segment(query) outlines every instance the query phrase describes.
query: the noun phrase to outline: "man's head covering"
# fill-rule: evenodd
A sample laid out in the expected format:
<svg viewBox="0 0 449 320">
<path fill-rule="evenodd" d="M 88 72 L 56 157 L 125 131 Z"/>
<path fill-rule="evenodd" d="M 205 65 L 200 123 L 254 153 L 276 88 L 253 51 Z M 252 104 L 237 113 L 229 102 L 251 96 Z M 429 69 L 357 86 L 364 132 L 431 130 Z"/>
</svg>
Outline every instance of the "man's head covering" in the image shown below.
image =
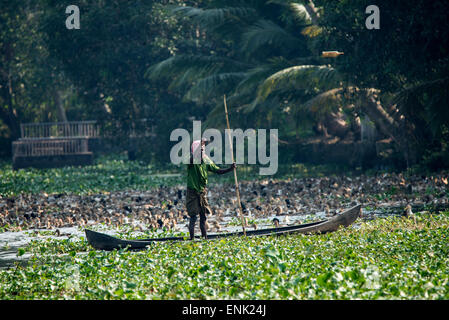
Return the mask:
<svg viewBox="0 0 449 320">
<path fill-rule="evenodd" d="M 197 150 L 198 147 L 201 147 L 201 142 L 206 142 L 206 143 L 210 141 L 204 138 L 200 139 L 202 140 L 197 140 L 193 141 L 192 145 L 191 146 L 191 151 L 193 155 Z"/>
<path fill-rule="evenodd" d="M 201 140 L 197 140 L 193 141 L 193 142 L 191 146 L 191 150 L 192 154 L 194 154 L 199 146 L 201 145 Z"/>
</svg>

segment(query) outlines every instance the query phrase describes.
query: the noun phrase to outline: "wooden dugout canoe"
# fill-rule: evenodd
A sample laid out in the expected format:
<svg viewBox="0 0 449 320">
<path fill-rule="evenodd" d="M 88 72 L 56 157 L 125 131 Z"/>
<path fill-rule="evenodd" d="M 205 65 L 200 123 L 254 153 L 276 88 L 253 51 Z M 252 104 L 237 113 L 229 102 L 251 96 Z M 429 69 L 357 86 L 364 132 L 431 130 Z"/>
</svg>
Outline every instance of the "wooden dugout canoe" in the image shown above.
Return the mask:
<svg viewBox="0 0 449 320">
<path fill-rule="evenodd" d="M 352 224 L 361 214 L 361 204 L 347 210 L 342 213 L 327 219 L 315 222 L 298 225 L 294 225 L 283 227 L 246 231 L 246 236 L 256 236 L 279 235 L 299 233 L 305 234 L 324 233 L 335 231 L 340 227 L 346 227 Z M 147 246 L 155 242 L 172 241 L 184 241 L 189 239 L 185 237 L 173 237 L 131 240 L 123 240 L 112 236 L 86 229 L 85 230 L 86 236 L 89 243 L 93 248 L 100 250 L 111 250 L 123 248 L 127 248 L 132 250 L 143 249 Z M 208 239 L 216 239 L 230 237 L 236 237 L 243 236 L 243 232 L 230 232 L 232 233 L 212 234 L 208 235 Z M 200 238 L 199 235 L 194 238 Z"/>
</svg>

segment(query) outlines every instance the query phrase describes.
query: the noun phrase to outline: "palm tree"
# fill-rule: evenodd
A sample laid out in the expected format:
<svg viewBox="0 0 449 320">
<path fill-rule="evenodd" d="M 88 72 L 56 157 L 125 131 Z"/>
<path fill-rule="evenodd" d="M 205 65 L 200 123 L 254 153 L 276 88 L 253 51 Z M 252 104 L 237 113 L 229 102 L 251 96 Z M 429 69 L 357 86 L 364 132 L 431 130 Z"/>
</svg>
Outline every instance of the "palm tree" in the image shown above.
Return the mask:
<svg viewBox="0 0 449 320">
<path fill-rule="evenodd" d="M 337 104 L 321 104 L 324 108 L 315 106 L 317 102 L 322 102 L 326 92 L 341 85 L 341 79 L 335 69 L 328 65 L 326 60 L 319 57 L 319 50 L 313 47 L 313 39 L 320 33 L 320 29 L 312 22 L 310 2 L 306 1 L 305 5 L 291 1 L 245 1 L 243 6 L 241 1 L 217 2 L 209 8 L 180 7 L 174 8 L 173 12 L 184 18 L 191 19 L 198 35 L 197 51 L 189 54 L 177 54 L 151 67 L 146 74 L 152 80 L 163 78 L 172 79 L 168 88 L 182 91 L 184 99 L 211 106 L 206 125 L 223 128 L 223 114 L 222 95 L 226 94 L 230 105 L 237 111 L 240 126 L 260 126 L 281 128 L 281 135 L 288 139 L 294 136 L 297 140 L 302 129 L 311 127 L 315 120 L 322 118 L 324 114 L 334 111 L 338 108 Z"/>
<path fill-rule="evenodd" d="M 288 142 L 297 141 L 314 133 L 312 126 L 322 127 L 325 120 L 344 112 L 350 122 L 360 116 L 368 117 L 383 135 L 391 137 L 409 166 L 417 161 L 417 146 L 426 140 L 415 128 L 434 128 L 441 131 L 442 120 L 449 118 L 439 116 L 447 113 L 447 108 L 423 114 L 428 105 L 446 106 L 440 101 L 423 101 L 424 96 L 435 96 L 444 101 L 448 100 L 447 94 L 448 77 L 444 74 L 438 77 L 409 84 L 397 92 L 383 92 L 371 87 L 357 87 L 330 65 L 329 61 L 319 57 L 323 30 L 320 26 L 321 16 L 320 8 L 316 8 L 311 1 L 254 0 L 245 2 L 229 0 L 225 1 L 213 1 L 207 8 L 179 7 L 172 10 L 181 17 L 192 20 L 197 37 L 188 54 L 177 54 L 151 67 L 146 74 L 150 79 L 167 78 L 171 80 L 170 89 L 182 91 L 184 99 L 194 101 L 209 108 L 206 125 L 223 128 L 223 114 L 222 95 L 226 94 L 236 117 L 233 121 L 241 127 L 250 126 L 280 128 L 280 137 Z M 387 107 L 380 104 L 380 97 L 389 99 Z"/>
</svg>

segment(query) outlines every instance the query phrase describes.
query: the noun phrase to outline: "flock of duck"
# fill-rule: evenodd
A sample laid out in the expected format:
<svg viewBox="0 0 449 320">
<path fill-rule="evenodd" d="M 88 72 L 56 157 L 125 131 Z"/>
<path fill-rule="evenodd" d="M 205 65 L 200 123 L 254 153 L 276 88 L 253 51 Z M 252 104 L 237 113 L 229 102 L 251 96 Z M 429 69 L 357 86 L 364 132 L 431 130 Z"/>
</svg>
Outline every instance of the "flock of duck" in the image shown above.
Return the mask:
<svg viewBox="0 0 449 320">
<path fill-rule="evenodd" d="M 401 174 L 385 174 L 374 176 L 303 178 L 299 179 L 281 180 L 270 179 L 255 181 L 244 181 L 239 184 L 241 201 L 246 221 L 257 221 L 257 219 L 268 219 L 278 225 L 280 221 L 289 224 L 289 216 L 308 215 L 320 212 L 330 217 L 347 208 L 360 203 L 365 207 L 378 208 L 403 208 L 428 204 L 447 206 L 449 191 L 447 175 L 443 173 L 432 177 L 416 176 L 406 177 Z M 181 230 L 189 219 L 185 207 L 185 186 L 169 187 L 161 186 L 147 191 L 121 191 L 87 195 L 61 194 L 22 194 L 11 197 L 0 197 L 0 227 L 12 231 L 31 229 L 54 229 L 77 226 L 88 226 L 100 223 L 116 227 L 127 224 L 141 231 L 149 228 Z M 213 232 L 219 232 L 230 221 L 230 217 L 237 217 L 237 204 L 235 188 L 232 184 L 213 184 L 208 186 L 208 201 L 214 213 L 208 218 L 208 229 Z M 257 228 L 256 223 L 250 223 L 249 227 Z"/>
</svg>

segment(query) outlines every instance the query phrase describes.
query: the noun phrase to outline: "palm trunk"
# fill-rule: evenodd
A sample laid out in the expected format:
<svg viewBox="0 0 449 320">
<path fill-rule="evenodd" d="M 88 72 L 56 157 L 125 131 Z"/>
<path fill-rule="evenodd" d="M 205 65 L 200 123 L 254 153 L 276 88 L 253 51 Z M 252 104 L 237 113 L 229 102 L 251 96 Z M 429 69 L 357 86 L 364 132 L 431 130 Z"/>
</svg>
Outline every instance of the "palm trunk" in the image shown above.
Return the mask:
<svg viewBox="0 0 449 320">
<path fill-rule="evenodd" d="M 13 140 L 20 138 L 20 126 L 18 118 L 15 116 L 13 112 L 10 112 L 9 107 L 7 111 L 4 110 L 0 110 L 0 118 L 5 124 L 9 129 L 11 134 L 10 133 L 10 138 Z"/>
<path fill-rule="evenodd" d="M 54 98 L 57 109 L 58 119 L 61 122 L 66 122 L 68 121 L 67 118 L 63 103 L 60 91 L 56 89 L 54 92 Z"/>
<path fill-rule="evenodd" d="M 409 134 L 403 125 L 399 125 L 387 111 L 382 106 L 379 101 L 375 98 L 373 90 L 362 90 L 358 95 L 360 108 L 375 124 L 378 129 L 383 133 L 391 137 L 404 157 L 408 167 L 416 163 L 417 161 L 417 144 L 414 140 L 412 134 Z"/>
<path fill-rule="evenodd" d="M 12 79 L 11 74 L 7 74 L 7 80 L 6 87 L 3 91 L 4 93 L 3 98 L 4 96 L 4 101 L 7 106 L 8 107 L 4 109 L 0 109 L 0 116 L 2 120 L 6 125 L 9 129 L 11 133 L 11 139 L 15 140 L 20 137 L 20 126 L 17 111 L 14 107 L 15 105 L 13 96 Z"/>
</svg>

